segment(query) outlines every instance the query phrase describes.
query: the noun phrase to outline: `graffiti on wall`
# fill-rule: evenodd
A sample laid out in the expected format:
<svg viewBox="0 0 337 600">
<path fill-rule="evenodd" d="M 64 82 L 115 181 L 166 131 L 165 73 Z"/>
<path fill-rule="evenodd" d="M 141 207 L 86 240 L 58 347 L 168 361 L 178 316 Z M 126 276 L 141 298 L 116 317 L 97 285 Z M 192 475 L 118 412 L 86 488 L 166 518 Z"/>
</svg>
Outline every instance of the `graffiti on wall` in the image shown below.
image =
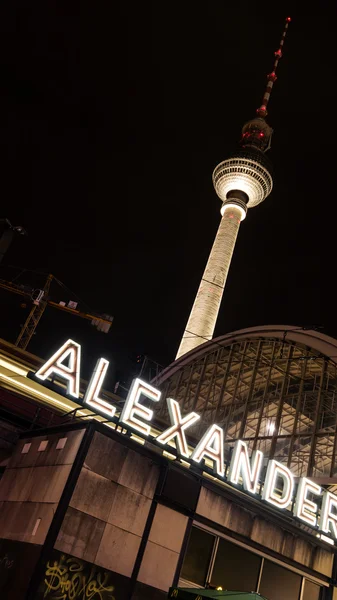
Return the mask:
<svg viewBox="0 0 337 600">
<path fill-rule="evenodd" d="M 8 556 L 7 552 L 5 555 L 0 557 L 0 567 L 2 567 L 7 570 L 11 569 L 13 567 L 14 563 L 14 559 L 12 559 Z"/>
<path fill-rule="evenodd" d="M 114 585 L 112 585 L 113 574 L 96 566 L 71 556 L 63 554 L 59 554 L 59 556 L 48 561 L 46 565 L 45 571 L 43 591 L 43 598 L 50 600 L 115 600 L 114 593 Z"/>
</svg>

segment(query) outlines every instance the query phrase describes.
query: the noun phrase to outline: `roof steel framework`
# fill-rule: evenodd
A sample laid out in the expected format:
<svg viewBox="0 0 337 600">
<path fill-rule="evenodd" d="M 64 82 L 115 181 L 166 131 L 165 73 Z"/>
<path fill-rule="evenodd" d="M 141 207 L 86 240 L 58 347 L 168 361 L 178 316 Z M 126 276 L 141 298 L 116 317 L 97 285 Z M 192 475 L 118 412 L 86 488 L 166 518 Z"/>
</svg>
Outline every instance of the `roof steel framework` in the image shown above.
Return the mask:
<svg viewBox="0 0 337 600">
<path fill-rule="evenodd" d="M 178 400 L 183 414 L 194 410 L 202 417 L 193 430 L 194 439 L 199 438 L 211 423 L 216 423 L 223 427 L 225 436 L 227 459 L 236 439 L 245 440 L 252 451 L 258 449 L 263 451 L 266 461 L 272 458 L 286 464 L 296 476 L 308 476 L 319 479 L 322 484 L 332 484 L 337 474 L 336 454 L 337 448 L 337 367 L 332 357 L 334 350 L 337 356 L 337 341 L 315 332 L 297 332 L 302 328 L 277 327 L 264 327 L 245 330 L 216 339 L 187 354 L 164 371 L 155 382 L 163 391 L 163 400 L 171 396 Z M 162 401 L 156 412 L 159 420 L 168 421 L 166 401 Z"/>
</svg>

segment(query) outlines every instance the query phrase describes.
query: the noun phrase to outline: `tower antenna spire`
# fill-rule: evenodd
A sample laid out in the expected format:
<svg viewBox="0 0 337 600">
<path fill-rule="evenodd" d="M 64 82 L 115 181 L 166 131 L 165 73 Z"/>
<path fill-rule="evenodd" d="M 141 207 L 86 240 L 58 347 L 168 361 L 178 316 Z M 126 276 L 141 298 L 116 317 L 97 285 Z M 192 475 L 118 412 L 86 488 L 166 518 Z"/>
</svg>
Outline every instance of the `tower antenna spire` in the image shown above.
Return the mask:
<svg viewBox="0 0 337 600">
<path fill-rule="evenodd" d="M 262 102 L 261 106 L 257 109 L 257 113 L 259 117 L 265 118 L 267 115 L 267 107 L 270 97 L 273 86 L 277 78 L 276 73 L 279 61 L 282 56 L 283 47 L 288 28 L 291 18 L 287 16 L 284 29 L 280 42 L 279 49 L 274 53 L 275 59 L 274 65 L 273 69 L 271 73 L 267 75 L 267 83 Z"/>
<path fill-rule="evenodd" d="M 242 135 L 240 144 L 242 148 L 258 149 L 264 153 L 270 149 L 273 130 L 266 121 L 267 112 L 267 108 L 274 82 L 277 80 L 276 72 L 279 61 L 282 56 L 284 41 L 291 18 L 287 16 L 284 29 L 280 42 L 279 49 L 274 52 L 275 60 L 272 72 L 267 75 L 267 83 L 261 105 L 257 110 L 257 116 L 246 123 L 244 125 L 242 129 Z"/>
</svg>

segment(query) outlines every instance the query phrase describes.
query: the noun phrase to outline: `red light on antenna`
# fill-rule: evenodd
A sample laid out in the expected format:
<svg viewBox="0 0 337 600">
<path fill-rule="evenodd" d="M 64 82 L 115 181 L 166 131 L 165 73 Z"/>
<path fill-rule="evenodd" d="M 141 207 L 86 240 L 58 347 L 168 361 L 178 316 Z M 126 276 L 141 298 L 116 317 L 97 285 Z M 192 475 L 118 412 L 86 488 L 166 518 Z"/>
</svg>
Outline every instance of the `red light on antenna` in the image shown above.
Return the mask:
<svg viewBox="0 0 337 600">
<path fill-rule="evenodd" d="M 287 17 L 286 20 L 287 22 L 291 22 L 291 18 L 289 17 Z"/>
<path fill-rule="evenodd" d="M 267 114 L 267 111 L 266 106 L 262 105 L 261 106 L 261 107 L 256 110 L 258 111 L 256 111 L 259 116 L 264 118 Z"/>
</svg>

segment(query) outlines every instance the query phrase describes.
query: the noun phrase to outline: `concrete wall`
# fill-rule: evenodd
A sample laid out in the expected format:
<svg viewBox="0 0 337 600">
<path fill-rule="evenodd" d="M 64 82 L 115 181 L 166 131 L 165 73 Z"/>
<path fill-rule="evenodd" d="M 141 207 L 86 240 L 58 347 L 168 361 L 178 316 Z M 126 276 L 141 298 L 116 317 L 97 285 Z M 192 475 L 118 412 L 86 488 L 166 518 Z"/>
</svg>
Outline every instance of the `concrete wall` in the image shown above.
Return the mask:
<svg viewBox="0 0 337 600">
<path fill-rule="evenodd" d="M 120 575 L 131 578 L 152 504 L 159 475 L 159 466 L 155 461 L 124 445 L 122 438 L 120 443 L 96 431 L 55 544 L 56 549 L 104 568 Z M 147 594 L 149 589 L 167 591 L 172 584 L 187 524 L 187 517 L 176 511 L 157 503 L 141 562 L 137 580 L 146 586 Z M 116 598 L 119 592 L 116 585 Z"/>
<path fill-rule="evenodd" d="M 165 506 L 158 504 L 156 510 L 138 576 L 138 581 L 166 592 L 172 584 L 186 529 L 188 518 L 180 513 Z"/>
<path fill-rule="evenodd" d="M 96 431 L 94 436 L 55 545 L 56 549 L 88 561 L 124 576 L 131 577 L 154 494 L 159 474 L 159 467 L 155 462 L 123 444 L 123 437 L 120 443 Z"/>
<path fill-rule="evenodd" d="M 113 587 L 116 600 L 130 599 L 139 600 L 146 598 L 162 600 L 173 582 L 181 553 L 189 515 L 197 521 L 203 518 L 221 535 L 222 527 L 240 536 L 246 543 L 264 550 L 268 555 L 268 549 L 281 560 L 288 560 L 326 576 L 331 577 L 333 552 L 320 547 L 315 538 L 308 540 L 299 533 L 284 530 L 272 512 L 264 516 L 248 502 L 242 506 L 233 499 L 233 491 L 226 497 L 206 483 L 200 488 L 202 481 L 199 476 L 172 465 L 166 473 L 166 464 L 156 453 L 151 454 L 137 445 L 129 447 L 124 436 L 114 439 L 101 430 L 95 432 L 58 534 L 53 552 L 60 564 L 73 557 L 81 561 L 81 569 L 90 576 L 90 563 Z M 0 538 L 8 544 L 3 546 L 4 555 L 16 550 L 11 546 L 14 542 L 25 546 L 39 549 L 44 542 L 83 437 L 84 430 L 69 430 L 62 433 L 20 440 L 0 483 Z M 42 576 L 40 593 L 41 597 L 48 597 Z M 166 474 L 158 487 L 161 468 Z M 12 585 L 8 578 L 7 588 Z M 52 568 L 47 562 L 46 569 Z"/>
<path fill-rule="evenodd" d="M 0 538 L 32 543 L 42 545 L 44 541 L 77 453 L 84 431 L 80 430 L 59 434 L 28 438 L 19 441 L 0 482 L 0 509 L 1 513 L 0 528 Z"/>
<path fill-rule="evenodd" d="M 269 549 L 280 555 L 280 559 L 285 557 L 327 576 L 331 577 L 333 561 L 333 551 L 325 550 L 315 543 L 315 536 L 310 542 L 299 536 L 285 530 L 280 526 L 248 510 L 221 496 L 206 487 L 202 487 L 200 494 L 196 513 L 206 518 L 243 536 L 249 541 L 255 542 L 265 548 L 266 553 Z"/>
</svg>

